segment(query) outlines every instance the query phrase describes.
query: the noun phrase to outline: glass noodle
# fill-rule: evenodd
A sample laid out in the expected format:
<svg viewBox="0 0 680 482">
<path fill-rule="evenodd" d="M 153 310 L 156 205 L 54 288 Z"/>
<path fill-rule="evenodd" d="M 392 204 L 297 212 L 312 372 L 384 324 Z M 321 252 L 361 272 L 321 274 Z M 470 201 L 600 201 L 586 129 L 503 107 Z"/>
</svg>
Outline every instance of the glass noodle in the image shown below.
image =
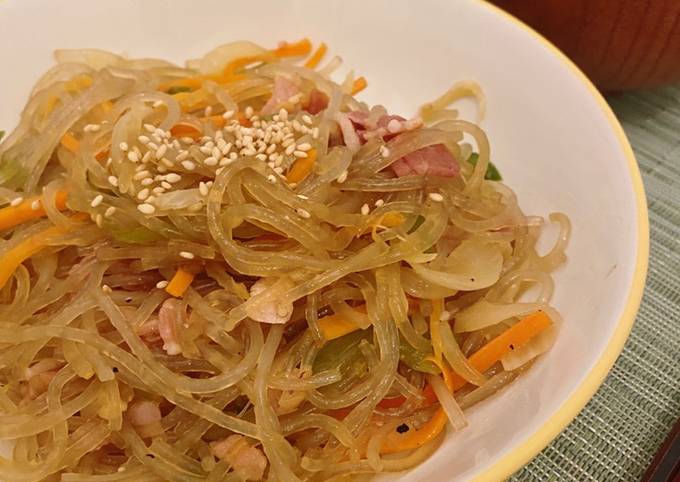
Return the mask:
<svg viewBox="0 0 680 482">
<path fill-rule="evenodd" d="M 480 87 L 472 81 L 458 83 L 410 119 L 392 115 L 382 106 L 370 106 L 355 97 L 367 81 L 351 72 L 339 84 L 329 77 L 342 66 L 338 56 L 324 62 L 325 44 L 314 53 L 308 40 L 268 49 L 246 41 L 223 45 L 181 67 L 158 59 L 130 59 L 98 50 L 58 50 L 55 65 L 37 82 L 15 129 L 0 142 L 0 440 L 10 452 L 0 460 L 0 481 L 199 481 L 238 480 L 319 481 L 405 470 L 424 462 L 440 444 L 446 427 L 469 430 L 464 412 L 511 383 L 555 343 L 562 320 L 550 301 L 556 288 L 552 273 L 565 261 L 570 234 L 569 217 L 559 212 L 548 216 L 560 232 L 546 253 L 536 250 L 546 220 L 524 214 L 513 191 L 495 177 L 490 143 L 479 124 L 487 107 Z M 463 97 L 474 97 L 479 107 L 476 121 L 461 119 L 452 103 Z"/>
</svg>

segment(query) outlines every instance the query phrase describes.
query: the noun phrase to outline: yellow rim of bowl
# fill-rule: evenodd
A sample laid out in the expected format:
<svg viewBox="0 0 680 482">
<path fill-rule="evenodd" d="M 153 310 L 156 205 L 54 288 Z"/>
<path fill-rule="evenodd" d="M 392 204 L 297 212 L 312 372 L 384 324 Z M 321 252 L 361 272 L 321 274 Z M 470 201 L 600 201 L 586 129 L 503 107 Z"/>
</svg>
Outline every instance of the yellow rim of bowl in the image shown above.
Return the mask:
<svg viewBox="0 0 680 482">
<path fill-rule="evenodd" d="M 645 193 L 638 165 L 631 147 L 620 124 L 611 109 L 598 90 L 579 68 L 548 40 L 521 21 L 503 10 L 483 0 L 478 0 L 479 4 L 510 21 L 531 35 L 556 56 L 584 85 L 601 108 L 613 130 L 627 159 L 632 184 L 636 199 L 638 231 L 637 235 L 638 247 L 634 273 L 632 283 L 624 310 L 614 331 L 603 353 L 592 369 L 570 397 L 539 429 L 483 472 L 472 479 L 476 482 L 499 481 L 507 478 L 527 463 L 549 444 L 579 413 L 599 388 L 622 350 L 631 330 L 639 308 L 645 284 L 649 252 L 649 224 Z"/>
</svg>

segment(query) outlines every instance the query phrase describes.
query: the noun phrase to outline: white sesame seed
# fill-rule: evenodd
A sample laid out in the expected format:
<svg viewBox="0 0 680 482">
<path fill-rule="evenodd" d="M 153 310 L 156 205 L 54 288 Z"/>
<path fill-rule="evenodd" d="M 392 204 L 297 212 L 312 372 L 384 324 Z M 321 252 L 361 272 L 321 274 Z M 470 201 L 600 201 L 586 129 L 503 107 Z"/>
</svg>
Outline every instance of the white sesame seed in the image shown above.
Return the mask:
<svg viewBox="0 0 680 482">
<path fill-rule="evenodd" d="M 223 113 L 222 116 L 225 119 L 230 119 L 234 114 L 234 110 L 230 110 Z"/>
<path fill-rule="evenodd" d="M 247 156 L 254 156 L 256 153 L 255 149 L 251 148 L 247 148 L 242 150 L 242 155 Z"/>
<path fill-rule="evenodd" d="M 112 216 L 116 212 L 117 208 L 113 206 L 109 206 L 105 212 L 104 216 L 107 217 L 107 218 Z"/>
<path fill-rule="evenodd" d="M 15 207 L 22 203 L 24 200 L 24 198 L 20 196 L 11 201 L 10 205 L 13 207 Z"/>
<path fill-rule="evenodd" d="M 155 286 L 159 289 L 163 289 L 167 287 L 169 283 L 167 280 L 164 280 L 157 282 Z"/>
<path fill-rule="evenodd" d="M 295 104 L 299 102 L 303 96 L 299 93 L 288 98 L 288 102 Z"/>
<path fill-rule="evenodd" d="M 158 195 L 162 194 L 167 190 L 163 187 L 157 186 L 152 189 L 152 192 L 154 195 Z"/>
<path fill-rule="evenodd" d="M 137 198 L 142 201 L 146 200 L 149 196 L 150 194 L 150 190 L 147 188 L 143 188 L 145 189 L 140 190 L 138 194 L 137 193 Z"/>
<path fill-rule="evenodd" d="M 189 160 L 184 160 L 186 161 L 182 161 L 181 164 L 183 168 L 189 171 L 193 171 L 196 167 L 196 166 L 194 162 Z"/>
<path fill-rule="evenodd" d="M 212 148 L 206 145 L 199 147 L 200 152 L 206 155 L 210 155 L 212 151 Z"/>
<path fill-rule="evenodd" d="M 119 182 L 117 177 L 113 175 L 112 175 L 108 177 L 108 181 L 113 187 L 117 187 Z"/>
<path fill-rule="evenodd" d="M 111 165 L 113 161 L 111 157 L 109 157 L 106 162 L 106 166 L 107 168 Z"/>
<path fill-rule="evenodd" d="M 150 124 L 146 123 L 148 124 L 144 124 L 144 129 L 151 133 L 155 132 L 156 128 L 154 125 Z"/>
<path fill-rule="evenodd" d="M 170 173 L 165 176 L 166 181 L 170 183 L 174 183 L 179 182 L 182 178 L 182 176 L 176 173 Z"/>
<path fill-rule="evenodd" d="M 347 179 L 348 175 L 348 171 L 346 170 L 340 174 L 336 180 L 339 183 L 344 183 Z"/>
<path fill-rule="evenodd" d="M 313 121 L 310 115 L 304 114 L 302 117 L 303 121 L 306 123 L 311 125 L 313 122 Z"/>
<path fill-rule="evenodd" d="M 101 130 L 101 125 L 97 124 L 88 124 L 83 127 L 84 132 L 97 132 Z"/>
<path fill-rule="evenodd" d="M 257 160 L 266 161 L 267 157 L 266 154 L 260 153 L 255 156 Z"/>
<path fill-rule="evenodd" d="M 383 158 L 385 158 L 389 157 L 390 153 L 390 150 L 384 145 L 380 147 L 380 153 Z"/>
<path fill-rule="evenodd" d="M 151 173 L 147 170 L 145 169 L 138 172 L 133 176 L 133 180 L 138 181 L 147 177 L 151 175 Z M 140 165 L 140 167 L 145 167 L 142 165 Z"/>
<path fill-rule="evenodd" d="M 189 144 L 193 144 L 195 140 L 190 137 L 183 137 L 179 139 L 182 143 Z"/>
<path fill-rule="evenodd" d="M 103 195 L 99 194 L 96 196 L 95 196 L 91 202 L 91 207 L 95 208 L 96 207 L 100 205 L 103 201 Z"/>
<path fill-rule="evenodd" d="M 141 185 L 144 186 L 150 186 L 155 181 L 151 178 L 150 177 L 146 178 L 141 181 Z"/>
<path fill-rule="evenodd" d="M 281 108 L 279 112 L 279 117 L 281 121 L 286 121 L 288 117 L 288 112 L 286 109 L 282 108 Z"/>
<path fill-rule="evenodd" d="M 209 117 L 212 115 L 213 111 L 213 110 L 212 106 L 207 106 L 204 111 L 204 117 Z"/>
<path fill-rule="evenodd" d="M 181 149 L 181 145 L 179 141 L 176 139 L 174 139 L 171 144 L 174 149 L 179 150 Z"/>
<path fill-rule="evenodd" d="M 165 104 L 164 103 L 162 100 L 156 100 L 152 105 L 153 108 L 157 108 Z"/>
<path fill-rule="evenodd" d="M 150 142 L 150 138 L 149 137 L 144 135 L 140 135 L 139 137 L 138 135 L 138 141 L 141 143 L 146 145 L 147 144 Z"/>
<path fill-rule="evenodd" d="M 304 200 L 308 200 L 309 198 L 310 197 L 301 194 L 297 194 L 297 197 Z"/>
<path fill-rule="evenodd" d="M 226 158 L 222 158 L 219 163 L 219 166 L 223 167 L 228 165 L 232 163 L 233 161 L 232 159 L 225 157 Z"/>
<path fill-rule="evenodd" d="M 39 200 L 34 200 L 31 204 L 31 209 L 33 210 L 37 210 L 41 208 L 41 201 Z"/>
<path fill-rule="evenodd" d="M 95 222 L 97 226 L 101 228 L 103 223 L 103 218 L 101 214 L 97 214 L 95 217 Z"/>
<path fill-rule="evenodd" d="M 152 195 L 151 195 L 147 198 L 146 202 L 149 203 L 153 203 L 151 202 L 155 201 L 156 197 Z"/>
<path fill-rule="evenodd" d="M 303 144 L 298 144 L 297 149 L 301 151 L 307 151 L 311 150 L 312 147 L 311 144 L 307 143 L 301 143 Z"/>
<path fill-rule="evenodd" d="M 157 148 L 158 150 L 158 144 L 157 144 L 154 142 L 149 142 L 147 145 L 149 149 L 153 150 L 154 152 Z"/>
<path fill-rule="evenodd" d="M 362 215 L 366 215 L 369 214 L 370 210 L 370 206 L 369 208 L 368 204 L 363 204 L 361 208 L 361 213 Z"/>
<path fill-rule="evenodd" d="M 285 153 L 286 155 L 290 155 L 294 153 L 296 149 L 296 145 L 295 144 L 291 144 L 286 148 Z"/>
<path fill-rule="evenodd" d="M 185 150 L 182 150 L 176 157 L 176 162 L 180 162 L 188 158 L 190 155 L 189 151 Z"/>
<path fill-rule="evenodd" d="M 385 203 L 386 202 L 382 199 L 379 199 L 374 203 L 375 207 L 382 207 Z"/>
<path fill-rule="evenodd" d="M 150 151 L 146 151 L 143 156 L 141 160 L 142 163 L 146 163 L 150 160 L 152 156 L 152 152 Z"/>
<path fill-rule="evenodd" d="M 443 195 L 442 195 L 439 193 L 429 193 L 429 198 L 433 201 L 438 202 L 442 202 L 444 199 Z"/>
<path fill-rule="evenodd" d="M 174 166 L 173 162 L 168 159 L 164 157 L 165 158 L 162 158 L 160 162 L 164 165 L 162 166 L 168 167 L 170 168 Z M 160 172 L 160 168 L 159 166 L 159 170 Z"/>
<path fill-rule="evenodd" d="M 169 170 L 163 165 L 159 165 L 157 168 L 158 172 L 163 173 L 167 172 Z"/>
<path fill-rule="evenodd" d="M 276 176 L 275 176 L 272 174 L 271 174 L 267 176 L 267 181 L 272 184 L 275 184 L 276 182 Z"/>
<path fill-rule="evenodd" d="M 226 143 L 221 149 L 221 154 L 225 156 L 229 153 L 232 148 L 232 143 L 230 142 L 228 143 Z"/>
<path fill-rule="evenodd" d="M 238 158 L 238 154 L 235 152 L 231 152 L 229 155 L 229 159 L 232 160 L 232 161 L 237 159 Z"/>
<path fill-rule="evenodd" d="M 311 217 L 311 214 L 307 211 L 301 208 L 296 209 L 296 211 L 300 217 L 307 219 Z"/>
<path fill-rule="evenodd" d="M 155 155 L 156 159 L 159 160 L 164 156 L 167 151 L 167 145 L 163 144 L 156 150 Z"/>
<path fill-rule="evenodd" d="M 154 141 L 155 141 L 154 148 L 155 150 L 157 147 L 157 145 L 162 144 L 163 140 L 161 136 L 156 133 L 153 133 L 151 136 Z"/>
<path fill-rule="evenodd" d="M 253 108 L 251 106 L 247 106 L 245 109 L 244 113 L 247 119 L 253 116 L 254 112 Z"/>
<path fill-rule="evenodd" d="M 319 135 L 319 129 L 318 127 L 314 127 L 312 130 L 312 136 L 314 139 L 318 139 Z"/>
<path fill-rule="evenodd" d="M 128 150 L 129 147 L 127 143 L 125 142 L 121 142 L 119 145 L 120 150 L 124 151 L 124 152 Z"/>
<path fill-rule="evenodd" d="M 165 181 L 162 181 L 161 183 L 161 187 L 159 188 L 154 188 L 154 190 L 156 189 L 160 189 L 163 191 L 168 190 L 172 188 L 172 186 L 169 182 Z"/>
<path fill-rule="evenodd" d="M 440 321 L 447 321 L 451 318 L 451 314 L 450 312 L 446 310 L 442 310 L 440 314 Z"/>
<path fill-rule="evenodd" d="M 272 170 L 278 174 L 282 174 L 283 172 L 283 168 L 281 167 L 276 167 Z"/>
<path fill-rule="evenodd" d="M 107 294 L 112 293 L 112 290 L 108 285 L 104 284 L 101 287 L 102 291 Z"/>
<path fill-rule="evenodd" d="M 187 259 L 194 259 L 195 256 L 194 253 L 186 251 L 181 251 L 179 254 L 180 257 Z"/>
<path fill-rule="evenodd" d="M 139 161 L 139 155 L 134 151 L 129 151 L 127 155 L 128 160 L 135 163 Z"/>
<path fill-rule="evenodd" d="M 295 157 L 300 158 L 307 158 L 308 156 L 308 154 L 306 152 L 298 150 L 295 150 L 293 154 L 294 154 Z"/>
<path fill-rule="evenodd" d="M 282 147 L 287 148 L 295 144 L 295 139 L 293 138 L 287 138 L 289 139 L 284 139 L 281 144 Z M 292 149 L 295 150 L 295 148 Z"/>
<path fill-rule="evenodd" d="M 155 212 L 155 208 L 152 204 L 144 203 L 137 206 L 137 209 L 144 214 L 152 214 Z"/>
<path fill-rule="evenodd" d="M 299 132 L 302 130 L 302 126 L 299 121 L 293 119 L 292 126 L 295 131 Z"/>
</svg>

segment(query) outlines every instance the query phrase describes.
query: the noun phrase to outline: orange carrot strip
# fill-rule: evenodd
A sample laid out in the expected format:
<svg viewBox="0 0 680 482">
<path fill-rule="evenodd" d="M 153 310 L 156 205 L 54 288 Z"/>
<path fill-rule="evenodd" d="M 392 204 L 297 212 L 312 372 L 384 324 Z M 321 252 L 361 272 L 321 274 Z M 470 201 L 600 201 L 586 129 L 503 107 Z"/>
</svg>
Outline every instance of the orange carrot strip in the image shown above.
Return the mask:
<svg viewBox="0 0 680 482">
<path fill-rule="evenodd" d="M 337 313 L 332 315 L 326 316 L 318 320 L 320 331 L 326 340 L 332 340 L 340 337 L 357 330 L 359 327 L 352 321 L 345 318 L 340 314 Z M 361 305 L 353 308 L 354 310 L 362 313 L 366 313 L 366 305 Z"/>
<path fill-rule="evenodd" d="M 327 46 L 323 41 L 309 59 L 305 62 L 304 67 L 312 69 L 316 68 L 326 53 L 327 51 Z"/>
<path fill-rule="evenodd" d="M 42 196 L 35 196 L 25 200 L 16 206 L 10 206 L 0 209 L 0 230 L 7 229 L 13 227 L 29 220 L 40 218 L 46 215 L 42 200 Z M 61 190 L 56 193 L 56 207 L 60 210 L 66 210 L 66 200 L 68 195 L 66 191 Z M 38 201 L 38 208 L 33 210 L 33 204 Z"/>
<path fill-rule="evenodd" d="M 67 132 L 61 139 L 61 145 L 71 152 L 76 153 L 80 147 L 80 143 L 72 134 Z"/>
<path fill-rule="evenodd" d="M 287 57 L 304 56 L 309 54 L 311 50 L 311 43 L 307 37 L 297 42 L 291 43 L 283 42 L 274 50 L 274 54 L 278 57 Z"/>
<path fill-rule="evenodd" d="M 168 284 L 165 289 L 170 295 L 177 297 L 181 297 L 194 280 L 195 274 L 186 271 L 180 267 L 177 270 L 175 274 Z"/>
<path fill-rule="evenodd" d="M 485 345 L 472 355 L 468 359 L 472 366 L 482 373 L 487 370 L 509 352 L 525 344 L 552 324 L 550 317 L 544 311 L 538 311 L 527 316 L 492 340 Z M 468 382 L 456 374 L 454 374 L 454 389 L 458 389 L 464 386 Z"/>
<path fill-rule="evenodd" d="M 317 150 L 312 149 L 307 152 L 307 157 L 298 158 L 286 175 L 287 183 L 296 183 L 305 179 L 311 172 L 314 166 L 317 156 Z"/>
<path fill-rule="evenodd" d="M 364 90 L 367 86 L 368 85 L 366 80 L 363 76 L 356 78 L 353 84 L 352 92 L 352 95 L 355 95 L 360 92 Z"/>
<path fill-rule="evenodd" d="M 31 236 L 6 252 L 0 259 L 0 289 L 2 289 L 18 267 L 24 261 L 48 246 L 47 242 L 51 238 L 63 235 L 69 232 L 72 226 L 53 226 Z M 88 216 L 81 213 L 71 217 L 72 220 L 82 220 Z"/>
</svg>

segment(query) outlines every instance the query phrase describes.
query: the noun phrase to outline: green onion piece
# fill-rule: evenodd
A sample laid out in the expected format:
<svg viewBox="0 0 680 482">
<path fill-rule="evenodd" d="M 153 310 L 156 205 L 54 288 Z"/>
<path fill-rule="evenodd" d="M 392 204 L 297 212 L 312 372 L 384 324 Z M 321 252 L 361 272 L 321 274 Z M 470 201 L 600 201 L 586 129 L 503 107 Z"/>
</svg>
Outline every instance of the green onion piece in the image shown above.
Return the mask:
<svg viewBox="0 0 680 482">
<path fill-rule="evenodd" d="M 501 181 L 502 177 L 499 171 L 495 165 L 491 162 L 489 162 L 485 175 L 485 179 L 495 181 Z M 472 153 L 467 161 L 474 166 L 477 164 L 479 157 L 479 153 Z"/>
</svg>

